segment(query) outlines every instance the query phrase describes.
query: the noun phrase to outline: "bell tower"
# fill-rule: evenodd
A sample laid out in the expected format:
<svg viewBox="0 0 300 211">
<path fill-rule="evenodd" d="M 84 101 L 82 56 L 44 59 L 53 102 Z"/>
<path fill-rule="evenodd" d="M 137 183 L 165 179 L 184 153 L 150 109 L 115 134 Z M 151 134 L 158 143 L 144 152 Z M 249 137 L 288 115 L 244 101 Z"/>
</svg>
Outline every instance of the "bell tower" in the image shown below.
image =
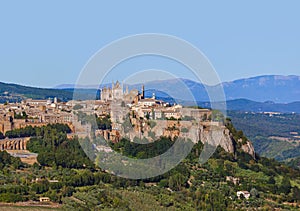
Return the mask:
<svg viewBox="0 0 300 211">
<path fill-rule="evenodd" d="M 142 92 L 141 99 L 144 99 L 145 97 L 145 89 L 143 84 L 142 87 Z"/>
</svg>

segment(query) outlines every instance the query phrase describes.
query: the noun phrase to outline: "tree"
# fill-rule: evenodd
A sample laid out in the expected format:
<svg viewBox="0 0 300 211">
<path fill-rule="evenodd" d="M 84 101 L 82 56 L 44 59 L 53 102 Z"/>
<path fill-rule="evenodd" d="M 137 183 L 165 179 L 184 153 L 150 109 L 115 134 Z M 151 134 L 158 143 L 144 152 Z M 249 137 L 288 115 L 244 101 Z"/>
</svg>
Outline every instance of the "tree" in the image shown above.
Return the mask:
<svg viewBox="0 0 300 211">
<path fill-rule="evenodd" d="M 206 113 L 202 116 L 202 121 L 206 121 L 208 117 Z"/>
<path fill-rule="evenodd" d="M 22 200 L 22 197 L 20 195 L 11 193 L 4 193 L 0 194 L 0 201 L 9 203 L 13 202 L 14 203 Z"/>
<path fill-rule="evenodd" d="M 0 139 L 4 139 L 5 137 L 1 131 L 0 134 Z"/>
<path fill-rule="evenodd" d="M 159 187 L 163 188 L 168 186 L 168 180 L 166 179 L 162 179 L 161 181 L 160 179 L 159 186 Z"/>
<path fill-rule="evenodd" d="M 259 191 L 258 193 L 257 189 L 253 188 L 250 190 L 250 193 L 251 197 L 255 198 L 259 198 Z"/>
<path fill-rule="evenodd" d="M 299 204 L 300 200 L 300 191 L 298 187 L 296 186 L 292 188 L 292 197 L 293 201 L 298 202 Z"/>
<path fill-rule="evenodd" d="M 77 104 L 72 108 L 75 110 L 79 110 L 83 108 L 83 106 L 79 104 Z"/>
<path fill-rule="evenodd" d="M 181 189 L 184 185 L 185 181 L 185 177 L 180 173 L 176 173 L 175 175 L 170 176 L 169 181 L 169 187 L 173 190 L 181 190 Z"/>
<path fill-rule="evenodd" d="M 110 119 L 110 116 L 108 115 L 106 116 L 101 118 L 97 118 L 96 120 L 98 128 L 102 130 L 111 129 L 112 125 L 112 123 Z"/>
<path fill-rule="evenodd" d="M 280 192 L 285 194 L 289 194 L 291 190 L 291 185 L 290 180 L 289 178 L 285 176 L 284 178 L 283 176 L 283 179 L 281 183 L 280 190 Z"/>
<path fill-rule="evenodd" d="M 150 118 L 150 114 L 148 112 L 146 115 L 146 119 L 149 120 Z"/>
<path fill-rule="evenodd" d="M 268 184 L 272 184 L 272 185 L 276 184 L 276 182 L 273 176 L 271 176 L 268 181 Z"/>
</svg>

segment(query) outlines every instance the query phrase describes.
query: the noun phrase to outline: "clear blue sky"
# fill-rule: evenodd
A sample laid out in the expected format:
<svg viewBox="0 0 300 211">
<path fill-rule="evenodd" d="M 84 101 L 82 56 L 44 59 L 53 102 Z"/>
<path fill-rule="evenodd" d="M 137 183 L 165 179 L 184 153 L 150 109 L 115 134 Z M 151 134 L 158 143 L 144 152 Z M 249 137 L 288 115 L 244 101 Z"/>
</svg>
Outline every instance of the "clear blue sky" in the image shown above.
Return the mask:
<svg viewBox="0 0 300 211">
<path fill-rule="evenodd" d="M 257 1 L 229 1 L 169 1 L 165 0 L 137 1 L 90 1 L 74 1 L 69 0 L 35 1 L 30 0 L 22 1 L 9 0 L 0 2 L 0 81 L 47 87 L 52 87 L 59 84 L 75 82 L 82 68 L 90 57 L 103 46 L 121 37 L 139 33 L 165 33 L 180 37 L 193 44 L 206 54 L 214 66 L 222 81 L 228 81 L 244 77 L 268 74 L 300 75 L 300 1 L 279 1 L 273 0 Z"/>
</svg>

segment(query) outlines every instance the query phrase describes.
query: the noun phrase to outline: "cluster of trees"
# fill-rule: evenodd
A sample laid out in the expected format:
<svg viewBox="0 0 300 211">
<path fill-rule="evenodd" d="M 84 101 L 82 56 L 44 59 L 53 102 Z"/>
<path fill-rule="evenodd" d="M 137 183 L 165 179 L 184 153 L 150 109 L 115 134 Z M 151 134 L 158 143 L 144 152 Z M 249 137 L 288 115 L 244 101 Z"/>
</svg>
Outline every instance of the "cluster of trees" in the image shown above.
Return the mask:
<svg viewBox="0 0 300 211">
<path fill-rule="evenodd" d="M 238 143 L 237 141 L 240 139 L 242 139 L 242 144 L 246 144 L 248 140 L 248 139 L 244 134 L 242 130 L 236 130 L 236 128 L 234 127 L 232 122 L 230 118 L 226 118 L 225 123 L 226 126 L 232 134 L 236 143 Z"/>
<path fill-rule="evenodd" d="M 0 134 L 0 139 L 4 139 L 5 137 L 1 131 Z"/>
<path fill-rule="evenodd" d="M 14 203 L 20 201 L 22 201 L 22 197 L 18 194 L 10 193 L 0 193 L 0 201 L 3 202 L 10 203 Z"/>
<path fill-rule="evenodd" d="M 110 143 L 111 148 L 116 151 L 121 152 L 126 156 L 131 157 L 135 157 L 141 159 L 149 158 L 157 156 L 163 153 L 169 149 L 174 143 L 170 138 L 165 137 L 161 137 L 159 140 L 146 144 L 140 144 L 136 142 L 132 142 L 127 139 L 123 138 L 119 142 L 115 143 Z"/>
<path fill-rule="evenodd" d="M 109 115 L 108 115 L 104 117 L 98 117 L 96 120 L 98 128 L 104 130 L 109 129 L 109 131 L 112 127 L 112 123 Z"/>
<path fill-rule="evenodd" d="M 292 160 L 288 161 L 287 165 L 288 165 L 296 169 L 300 170 L 300 157 L 296 157 L 298 158 L 290 159 Z"/>
<path fill-rule="evenodd" d="M 21 162 L 20 158 L 16 158 L 11 156 L 10 154 L 5 151 L 0 151 L 0 170 L 4 169 L 4 167 L 9 166 L 11 166 L 15 168 L 16 169 L 17 169 L 23 166 L 22 162 Z"/>
<path fill-rule="evenodd" d="M 39 132 L 39 136 L 32 137 L 27 145 L 27 149 L 38 154 L 37 158 L 39 163 L 44 166 L 61 166 L 65 168 L 83 168 L 87 167 L 90 168 L 94 168 L 92 163 L 83 151 L 77 138 L 68 139 L 66 133 L 70 132 L 70 128 L 66 125 L 57 124 L 55 125 L 49 125 L 42 127 Z"/>
<path fill-rule="evenodd" d="M 83 108 L 83 106 L 79 104 L 76 104 L 73 108 L 73 110 L 79 110 Z"/>
<path fill-rule="evenodd" d="M 24 110 L 22 113 L 18 113 L 18 114 L 14 112 L 14 118 L 17 119 L 27 119 L 28 117 L 28 116 Z"/>
<path fill-rule="evenodd" d="M 6 137 L 11 138 L 30 137 L 36 136 L 38 137 L 42 137 L 46 135 L 50 132 L 48 131 L 52 129 L 55 130 L 52 132 L 57 132 L 57 133 L 61 132 L 66 133 L 70 133 L 71 131 L 71 130 L 68 125 L 64 124 L 50 124 L 46 126 L 38 127 L 27 126 L 24 128 L 16 129 L 9 131 L 8 130 L 5 134 Z"/>
<path fill-rule="evenodd" d="M 88 124 L 91 124 L 95 129 L 96 125 L 96 121 L 97 117 L 96 115 L 89 115 L 81 111 L 78 111 L 74 113 L 77 115 L 79 122 L 80 120 L 83 125 L 90 123 Z"/>
<path fill-rule="evenodd" d="M 101 130 L 111 129 L 112 127 L 112 123 L 109 115 L 107 115 L 103 117 L 98 117 L 96 114 L 92 115 L 94 114 L 89 115 L 81 111 L 77 111 L 76 114 L 79 120 L 83 125 L 88 124 L 90 124 L 93 130 L 94 129 L 103 129 Z"/>
<path fill-rule="evenodd" d="M 7 131 L 5 134 L 6 137 L 11 138 L 16 138 L 25 137 L 36 136 L 36 131 L 34 127 L 30 126 L 26 126 L 25 128 L 10 130 L 12 131 Z"/>
<path fill-rule="evenodd" d="M 130 210 L 129 207 L 129 203 L 122 198 L 122 195 L 116 192 L 111 189 L 106 188 L 102 185 L 99 187 L 101 188 L 94 186 L 87 188 L 83 191 L 74 193 L 74 195 L 72 199 L 70 198 L 66 198 L 63 200 L 64 204 L 64 209 L 67 210 L 91 210 L 91 208 L 95 209 L 96 210 L 101 210 L 107 208 L 114 210 Z M 86 203 L 80 203 L 80 201 L 84 201 Z M 78 200 L 73 200 L 76 199 Z"/>
</svg>

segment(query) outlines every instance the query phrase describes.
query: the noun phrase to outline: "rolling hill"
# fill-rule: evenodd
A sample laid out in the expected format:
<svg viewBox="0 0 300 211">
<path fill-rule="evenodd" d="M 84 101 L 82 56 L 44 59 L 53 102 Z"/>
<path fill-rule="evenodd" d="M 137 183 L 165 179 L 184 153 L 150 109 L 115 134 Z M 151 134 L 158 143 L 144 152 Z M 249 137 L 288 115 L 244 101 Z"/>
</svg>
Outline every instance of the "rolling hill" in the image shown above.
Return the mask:
<svg viewBox="0 0 300 211">
<path fill-rule="evenodd" d="M 10 101 L 10 98 L 13 102 L 17 99 L 29 98 L 40 99 L 44 99 L 56 97 L 64 101 L 72 99 L 72 92 L 66 91 L 67 90 L 52 89 L 38 88 L 26 86 L 24 86 L 16 84 L 9 84 L 0 82 L 0 100 L 3 101 Z"/>
<path fill-rule="evenodd" d="M 300 119 L 300 114 L 279 114 L 261 113 L 249 112 L 233 111 L 229 111 L 228 115 L 236 127 L 237 130 L 242 130 L 245 135 L 252 141 L 255 149 L 260 155 L 265 156 L 270 158 L 274 158 L 279 161 L 283 161 L 288 162 L 296 159 L 300 161 L 300 136 L 297 134 L 300 134 L 300 127 L 299 123 Z M 294 167 L 300 168 L 300 162 L 294 162 L 289 163 Z"/>
</svg>

